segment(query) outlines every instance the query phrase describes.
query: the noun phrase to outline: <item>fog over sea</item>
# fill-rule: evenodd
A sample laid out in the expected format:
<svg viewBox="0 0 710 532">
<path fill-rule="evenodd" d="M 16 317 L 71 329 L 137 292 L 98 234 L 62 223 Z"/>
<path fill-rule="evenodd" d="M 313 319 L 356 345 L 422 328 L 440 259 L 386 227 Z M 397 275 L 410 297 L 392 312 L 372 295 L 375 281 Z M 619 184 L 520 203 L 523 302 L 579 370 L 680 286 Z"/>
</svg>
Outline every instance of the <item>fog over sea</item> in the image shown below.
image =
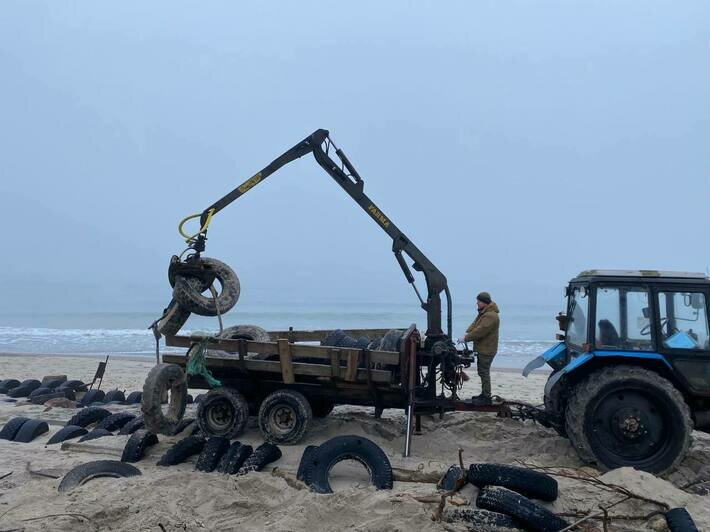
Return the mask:
<svg viewBox="0 0 710 532">
<path fill-rule="evenodd" d="M 97 353 L 152 356 L 155 351 L 154 336 L 146 327 L 161 314 L 161 307 L 154 312 L 29 313 L 0 313 L 0 352 L 25 353 L 46 353 L 76 355 Z M 426 325 L 426 315 L 415 303 L 372 304 L 358 303 L 293 304 L 239 304 L 223 318 L 225 326 L 241 324 L 256 324 L 268 330 L 301 329 L 368 328 L 405 328 L 414 322 L 423 330 Z M 556 331 L 554 316 L 560 309 L 554 306 L 501 305 L 501 339 L 499 353 L 493 365 L 502 368 L 519 368 L 553 344 Z M 181 332 L 204 331 L 217 332 L 218 319 L 192 315 Z M 474 309 L 464 306 L 454 306 L 453 321 L 455 338 L 461 334 L 474 317 Z M 176 348 L 167 348 L 161 343 L 162 350 L 181 351 Z"/>
</svg>

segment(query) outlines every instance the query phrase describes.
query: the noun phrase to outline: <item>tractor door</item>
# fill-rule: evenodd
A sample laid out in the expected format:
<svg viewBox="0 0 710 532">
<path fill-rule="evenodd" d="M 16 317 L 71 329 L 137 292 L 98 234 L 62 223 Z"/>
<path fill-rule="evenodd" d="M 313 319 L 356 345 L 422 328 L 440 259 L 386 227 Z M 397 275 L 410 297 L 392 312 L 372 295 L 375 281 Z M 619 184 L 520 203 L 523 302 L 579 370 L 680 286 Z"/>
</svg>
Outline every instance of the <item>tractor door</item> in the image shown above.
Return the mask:
<svg viewBox="0 0 710 532">
<path fill-rule="evenodd" d="M 710 325 L 708 319 L 710 312 L 709 306 L 710 294 L 707 288 L 702 286 L 692 286 L 662 285 L 654 290 L 656 313 L 656 338 L 659 351 L 668 359 L 687 386 L 695 395 L 710 396 Z"/>
</svg>

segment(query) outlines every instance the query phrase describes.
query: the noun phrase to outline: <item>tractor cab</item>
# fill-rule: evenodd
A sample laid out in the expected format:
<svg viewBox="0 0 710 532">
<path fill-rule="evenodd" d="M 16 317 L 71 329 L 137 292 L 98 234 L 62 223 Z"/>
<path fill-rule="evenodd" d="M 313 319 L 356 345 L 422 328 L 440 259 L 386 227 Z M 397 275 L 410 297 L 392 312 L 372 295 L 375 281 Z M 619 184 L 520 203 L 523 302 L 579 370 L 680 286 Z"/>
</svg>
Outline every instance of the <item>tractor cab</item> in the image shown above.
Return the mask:
<svg viewBox="0 0 710 532">
<path fill-rule="evenodd" d="M 582 459 L 609 468 L 627 465 L 657 473 L 673 467 L 687 449 L 691 430 L 710 430 L 710 277 L 700 273 L 648 271 L 587 270 L 571 280 L 565 291 L 567 302 L 566 312 L 557 316 L 560 332 L 557 336 L 559 343 L 527 365 L 524 374 L 547 363 L 553 370 L 545 386 L 545 408 L 552 425 L 561 434 L 569 437 Z"/>
</svg>

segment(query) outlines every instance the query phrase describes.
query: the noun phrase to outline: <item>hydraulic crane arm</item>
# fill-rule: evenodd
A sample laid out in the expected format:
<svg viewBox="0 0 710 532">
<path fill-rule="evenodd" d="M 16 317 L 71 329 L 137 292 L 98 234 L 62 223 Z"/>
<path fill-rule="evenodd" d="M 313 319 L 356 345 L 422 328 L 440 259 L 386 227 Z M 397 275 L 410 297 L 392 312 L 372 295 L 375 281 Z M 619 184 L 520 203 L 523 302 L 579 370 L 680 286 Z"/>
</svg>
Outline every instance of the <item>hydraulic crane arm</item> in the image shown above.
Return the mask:
<svg viewBox="0 0 710 532">
<path fill-rule="evenodd" d="M 338 149 L 330 138 L 327 130 L 319 129 L 302 141 L 281 155 L 257 173 L 203 211 L 200 216 L 200 232 L 189 240 L 191 247 L 199 253 L 204 251 L 207 228 L 212 217 L 256 185 L 287 164 L 312 152 L 317 162 L 349 195 L 393 240 L 392 250 L 407 280 L 414 288 L 423 308 L 427 313 L 427 337 L 433 339 L 443 336 L 441 317 L 441 293 L 445 292 L 447 300 L 447 334 L 451 339 L 451 297 L 445 276 L 374 203 L 363 191 L 364 182 L 342 150 Z M 427 286 L 427 300 L 423 300 L 414 283 L 414 277 L 402 254 L 407 255 L 413 262 L 413 268 L 423 273 Z M 340 162 L 336 163 L 330 156 L 331 149 Z"/>
</svg>

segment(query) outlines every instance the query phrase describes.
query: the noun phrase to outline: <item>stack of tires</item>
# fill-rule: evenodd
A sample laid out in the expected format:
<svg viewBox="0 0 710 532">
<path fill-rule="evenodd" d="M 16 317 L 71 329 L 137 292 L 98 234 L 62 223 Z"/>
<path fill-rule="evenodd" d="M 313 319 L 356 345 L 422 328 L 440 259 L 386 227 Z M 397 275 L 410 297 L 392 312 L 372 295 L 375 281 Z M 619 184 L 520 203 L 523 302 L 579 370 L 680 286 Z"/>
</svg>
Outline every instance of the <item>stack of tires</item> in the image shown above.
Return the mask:
<svg viewBox="0 0 710 532">
<path fill-rule="evenodd" d="M 211 285 L 197 277 L 174 275 L 169 275 L 170 284 L 173 288 L 172 299 L 161 318 L 157 324 L 157 329 L 161 334 L 169 336 L 174 335 L 180 330 L 192 313 L 205 316 L 216 316 L 226 313 L 234 307 L 240 295 L 240 284 L 236 273 L 226 264 L 216 259 L 204 257 L 197 259 L 188 259 L 190 266 L 200 269 L 208 273 L 218 281 L 221 288 L 215 299 L 209 290 Z M 175 256 L 171 259 L 171 265 L 180 262 L 179 258 Z"/>
<path fill-rule="evenodd" d="M 558 496 L 558 485 L 556 480 L 548 475 L 525 468 L 502 464 L 486 463 L 475 463 L 468 468 L 467 481 L 480 489 L 475 503 L 479 509 L 473 510 L 456 510 L 447 514 L 447 521 L 465 521 L 474 529 L 499 528 L 520 529 L 541 532 L 553 532 L 566 528 L 569 524 L 533 499 L 549 502 L 555 501 Z"/>
</svg>

